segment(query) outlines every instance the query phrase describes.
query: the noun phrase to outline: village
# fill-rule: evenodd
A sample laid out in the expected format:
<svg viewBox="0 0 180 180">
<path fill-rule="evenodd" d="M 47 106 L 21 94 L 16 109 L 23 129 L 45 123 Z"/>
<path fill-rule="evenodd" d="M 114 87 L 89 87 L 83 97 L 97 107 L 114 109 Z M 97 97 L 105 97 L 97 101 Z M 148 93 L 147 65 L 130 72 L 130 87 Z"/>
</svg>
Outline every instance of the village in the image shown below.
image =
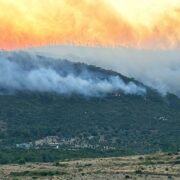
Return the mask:
<svg viewBox="0 0 180 180">
<path fill-rule="evenodd" d="M 16 148 L 23 149 L 40 149 L 44 148 L 59 149 L 63 149 L 63 148 L 72 150 L 73 149 L 96 149 L 98 148 L 106 150 L 114 149 L 116 148 L 112 147 L 106 145 L 102 146 L 99 144 L 93 144 L 87 141 L 82 141 L 79 137 L 69 138 L 61 138 L 57 136 L 48 136 L 41 139 L 36 140 L 33 142 L 28 142 L 24 143 L 16 144 Z M 95 137 L 93 136 L 89 136 L 88 139 L 91 140 Z M 100 141 L 103 141 L 101 138 Z"/>
</svg>

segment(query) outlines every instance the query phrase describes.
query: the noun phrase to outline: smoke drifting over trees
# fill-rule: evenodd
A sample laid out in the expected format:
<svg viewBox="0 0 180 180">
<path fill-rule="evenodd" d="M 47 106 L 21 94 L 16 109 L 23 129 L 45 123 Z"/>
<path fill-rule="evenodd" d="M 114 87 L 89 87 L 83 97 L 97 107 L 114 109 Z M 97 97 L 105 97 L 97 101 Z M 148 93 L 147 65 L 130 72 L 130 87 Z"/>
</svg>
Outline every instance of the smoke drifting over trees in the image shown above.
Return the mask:
<svg viewBox="0 0 180 180">
<path fill-rule="evenodd" d="M 95 70 L 90 70 L 87 65 L 81 64 L 74 64 L 67 61 L 54 60 L 54 59 L 42 57 L 43 56 L 36 56 L 21 52 L 14 52 L 9 53 L 0 53 L 0 87 L 2 92 L 8 90 L 9 92 L 20 91 L 27 91 L 50 92 L 54 92 L 60 94 L 77 94 L 85 96 L 101 96 L 105 95 L 109 93 L 117 92 L 122 92 L 126 94 L 132 94 L 143 95 L 147 92 L 144 86 L 138 85 L 133 82 L 125 82 L 118 76 L 108 75 L 99 71 L 94 67 Z"/>
<path fill-rule="evenodd" d="M 136 79 L 144 84 L 157 90 L 160 94 L 165 95 L 169 92 L 175 94 L 180 97 L 180 52 L 178 49 L 174 50 L 153 50 L 137 49 L 120 47 L 118 48 L 89 47 L 75 46 L 70 46 L 67 45 L 63 46 L 51 46 L 47 47 L 47 46 L 37 48 L 33 48 L 29 51 L 36 53 L 45 55 L 51 57 L 57 58 L 59 57 L 68 59 L 72 61 L 78 62 L 82 62 L 95 65 L 107 69 L 111 69 L 124 75 L 128 77 L 132 77 Z"/>
</svg>

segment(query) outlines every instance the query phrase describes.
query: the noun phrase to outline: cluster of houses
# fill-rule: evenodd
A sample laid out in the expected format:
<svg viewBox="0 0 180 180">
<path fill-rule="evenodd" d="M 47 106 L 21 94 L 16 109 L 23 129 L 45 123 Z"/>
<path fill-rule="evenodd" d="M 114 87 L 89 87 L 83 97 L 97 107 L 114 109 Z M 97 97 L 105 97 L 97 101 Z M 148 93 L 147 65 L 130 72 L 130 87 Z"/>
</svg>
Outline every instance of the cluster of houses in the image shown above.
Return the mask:
<svg viewBox="0 0 180 180">
<path fill-rule="evenodd" d="M 91 144 L 87 142 L 81 140 L 81 139 L 74 137 L 75 138 L 66 139 L 62 138 L 61 140 L 58 136 L 47 136 L 47 137 L 37 140 L 33 142 L 24 143 L 18 144 L 16 144 L 16 148 L 24 149 L 28 149 L 35 148 L 35 149 L 46 148 L 59 149 L 63 147 L 69 148 L 72 149 L 88 148 L 93 149 L 99 148 L 101 146 L 98 144 Z M 109 149 L 111 148 L 107 146 L 103 146 L 103 149 Z M 87 138 L 91 140 L 93 137 L 94 136 L 89 136 L 91 137 Z"/>
<path fill-rule="evenodd" d="M 60 141 L 58 136 L 48 136 L 42 139 L 37 140 L 33 142 L 24 143 L 18 144 L 16 144 L 16 148 L 28 149 L 33 148 L 48 147 L 50 147 L 58 149 L 60 144 Z"/>
</svg>

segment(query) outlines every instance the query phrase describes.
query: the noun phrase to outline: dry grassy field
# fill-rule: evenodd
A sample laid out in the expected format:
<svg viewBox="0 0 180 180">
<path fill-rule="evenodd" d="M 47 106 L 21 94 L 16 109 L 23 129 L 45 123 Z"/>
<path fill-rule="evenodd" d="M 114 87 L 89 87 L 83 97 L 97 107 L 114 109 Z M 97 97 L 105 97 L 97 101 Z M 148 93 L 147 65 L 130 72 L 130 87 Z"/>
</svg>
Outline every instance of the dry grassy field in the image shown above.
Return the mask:
<svg viewBox="0 0 180 180">
<path fill-rule="evenodd" d="M 41 179 L 46 180 L 58 180 L 64 179 L 71 180 L 69 179 L 76 180 L 119 180 L 123 179 L 144 180 L 144 179 L 149 180 L 151 179 L 156 180 L 165 180 L 169 179 L 180 180 L 180 153 L 157 153 L 152 155 L 136 156 L 121 157 L 109 158 L 85 159 L 77 160 L 73 161 L 69 161 L 50 163 L 42 164 L 44 163 L 29 163 L 22 165 L 4 165 L 0 166 L 0 179 L 21 180 Z"/>
</svg>

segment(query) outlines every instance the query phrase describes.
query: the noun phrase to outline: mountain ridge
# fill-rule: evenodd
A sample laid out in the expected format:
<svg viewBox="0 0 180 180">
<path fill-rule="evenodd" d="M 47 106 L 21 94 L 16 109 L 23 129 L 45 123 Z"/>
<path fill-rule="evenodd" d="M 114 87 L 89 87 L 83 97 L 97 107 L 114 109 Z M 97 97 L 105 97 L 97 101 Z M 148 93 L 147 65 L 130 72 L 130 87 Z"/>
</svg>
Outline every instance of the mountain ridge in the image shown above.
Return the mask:
<svg viewBox="0 0 180 180">
<path fill-rule="evenodd" d="M 32 91 L 22 89 L 9 94 L 2 94 L 0 97 L 0 123 L 1 130 L 0 133 L 0 145 L 4 148 L 17 148 L 25 143 L 26 145 L 32 142 L 33 146 L 29 148 L 53 148 L 47 143 L 39 147 L 34 145 L 36 141 L 51 137 L 57 137 L 64 140 L 64 143 L 58 142 L 58 148 L 63 149 L 82 149 L 86 148 L 95 149 L 117 149 L 122 148 L 133 153 L 148 153 L 163 150 L 177 150 L 180 146 L 179 142 L 180 135 L 179 128 L 180 124 L 179 120 L 180 116 L 180 99 L 174 95 L 170 94 L 166 96 L 162 96 L 156 91 L 138 82 L 114 72 L 101 69 L 94 66 L 89 66 L 79 63 L 72 63 L 68 61 L 51 61 L 54 59 L 45 60 L 46 58 L 42 56 L 35 57 L 47 63 L 43 66 L 52 67 L 56 69 L 64 63 L 71 66 L 75 69 L 74 74 L 82 74 L 81 71 L 84 67 L 91 72 L 93 72 L 93 76 L 90 76 L 90 79 L 95 78 L 100 75 L 100 79 L 105 79 L 110 75 L 119 75 L 127 85 L 131 81 L 138 86 L 144 86 L 146 89 L 146 93 L 142 95 L 127 93 L 123 93 L 123 91 L 113 91 L 103 96 L 97 96 L 85 98 L 80 94 L 73 93 L 65 95 L 49 91 L 36 91 L 36 89 Z M 29 71 L 33 66 L 37 67 L 37 60 L 35 64 L 31 63 L 23 64 L 22 67 Z M 16 60 L 20 62 L 32 58 L 30 55 L 21 53 L 22 57 Z M 8 60 L 14 61 L 12 54 L 8 54 Z M 66 75 L 67 72 L 61 71 Z M 70 141 L 74 142 L 68 144 Z M 21 146 L 26 149 L 26 147 Z"/>
<path fill-rule="evenodd" d="M 1 57 L 0 62 L 4 67 L 0 82 L 1 87 L 0 104 L 0 156 L 6 157 L 1 162 L 6 162 L 10 157 L 10 162 L 18 162 L 19 153 L 26 156 L 26 161 L 37 161 L 52 152 L 52 157 L 48 161 L 53 161 L 61 154 L 72 153 L 71 155 L 83 152 L 88 155 L 90 153 L 93 157 L 101 154 L 112 155 L 142 154 L 160 151 L 174 151 L 179 149 L 180 145 L 180 133 L 179 129 L 180 125 L 180 101 L 178 97 L 172 94 L 168 94 L 164 97 L 156 91 L 131 78 L 128 78 L 118 73 L 93 66 L 80 63 L 73 63 L 66 60 L 62 61 L 40 56 L 32 56 L 29 54 L 21 52 L 19 57 L 7 53 L 3 58 Z M 57 71 L 58 79 L 64 77 L 73 72 L 73 77 L 81 77 L 91 84 L 95 80 L 95 85 L 100 82 L 106 82 L 111 82 L 109 77 L 114 77 L 118 76 L 122 81 L 124 86 L 114 86 L 120 88 L 113 90 L 111 89 L 104 94 L 90 96 L 72 91 L 66 94 L 56 91 L 50 88 L 47 92 L 36 88 L 39 87 L 44 88 L 44 77 L 50 81 L 55 80 L 48 77 L 48 72 Z M 39 80 L 37 84 L 31 88 L 30 84 L 25 81 L 34 82 L 29 80 L 29 74 L 39 71 L 42 67 L 46 70 L 39 74 Z M 17 64 L 21 74 L 17 73 L 16 66 L 6 66 L 7 62 L 11 64 L 11 62 L 18 62 Z M 138 94 L 138 87 L 143 87 L 146 91 L 142 94 Z M 137 91 L 130 92 L 128 88 L 133 88 Z M 66 81 L 64 85 L 61 80 L 60 82 L 61 86 L 68 85 Z M 12 81 L 13 86 L 8 82 L 1 79 Z M 14 87 L 13 92 L 6 89 Z M 80 86 L 76 80 L 73 84 Z M 34 62 L 28 61 L 35 58 Z M 19 65 L 18 63 L 27 61 L 26 62 Z M 86 86 L 85 90 L 92 86 Z M 6 79 L 5 74 L 10 76 Z M 7 153 L 13 156 L 4 155 Z M 2 85 L 6 85 L 3 90 Z M 15 55 L 20 53 L 16 51 Z M 29 156 L 33 156 L 33 160 Z"/>
</svg>

